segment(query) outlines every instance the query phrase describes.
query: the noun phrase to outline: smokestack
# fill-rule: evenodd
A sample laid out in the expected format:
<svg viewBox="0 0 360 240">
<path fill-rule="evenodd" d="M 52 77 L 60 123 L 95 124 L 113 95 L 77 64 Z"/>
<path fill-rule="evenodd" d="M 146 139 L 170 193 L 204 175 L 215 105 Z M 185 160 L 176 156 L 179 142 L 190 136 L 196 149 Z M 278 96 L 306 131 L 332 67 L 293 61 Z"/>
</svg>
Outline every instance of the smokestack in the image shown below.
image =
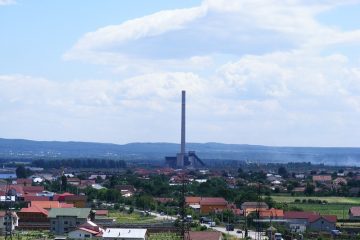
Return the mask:
<svg viewBox="0 0 360 240">
<path fill-rule="evenodd" d="M 182 156 L 182 158 L 184 158 L 185 154 L 185 110 L 186 104 L 185 106 L 186 91 L 183 90 L 182 93 L 182 101 L 181 118 L 181 150 L 180 152 Z M 181 160 L 183 161 L 183 159 Z"/>
</svg>

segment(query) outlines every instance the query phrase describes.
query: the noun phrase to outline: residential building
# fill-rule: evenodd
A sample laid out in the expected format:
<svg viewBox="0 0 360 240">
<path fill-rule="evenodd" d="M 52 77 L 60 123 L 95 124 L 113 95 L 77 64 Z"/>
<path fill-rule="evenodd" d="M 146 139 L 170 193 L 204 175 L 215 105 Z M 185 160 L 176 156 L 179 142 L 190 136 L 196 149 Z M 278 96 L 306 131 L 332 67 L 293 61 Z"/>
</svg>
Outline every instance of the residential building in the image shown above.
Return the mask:
<svg viewBox="0 0 360 240">
<path fill-rule="evenodd" d="M 337 222 L 336 216 L 332 215 L 321 215 L 317 213 L 313 212 L 288 211 L 284 213 L 284 217 L 287 221 L 287 226 L 291 231 L 296 232 L 303 232 L 307 230 L 307 229 L 311 231 L 324 231 L 329 232 L 334 229 L 336 229 L 336 220 Z"/>
<path fill-rule="evenodd" d="M 331 175 L 314 175 L 312 178 L 313 182 L 316 182 L 326 184 L 331 184 L 332 180 L 332 179 Z"/>
<path fill-rule="evenodd" d="M 34 205 L 34 206 L 23 208 L 17 213 L 19 217 L 19 227 L 17 228 L 24 230 L 48 230 L 50 226 L 50 222 L 48 218 L 48 211 L 38 206 Z"/>
<path fill-rule="evenodd" d="M 216 197 L 205 197 L 201 199 L 200 204 L 200 213 L 203 214 L 208 214 L 212 212 L 220 212 L 226 209 L 227 209 L 228 203 L 224 198 Z"/>
<path fill-rule="evenodd" d="M 102 239 L 113 240 L 147 240 L 148 238 L 148 234 L 147 229 L 134 229 L 116 228 L 108 228 L 103 232 Z"/>
<path fill-rule="evenodd" d="M 349 219 L 354 220 L 360 220 L 360 207 L 358 206 L 354 207 L 352 207 L 350 208 L 348 213 L 349 215 Z"/>
<path fill-rule="evenodd" d="M 0 211 L 0 235 L 4 235 L 6 232 L 6 226 L 9 219 L 6 219 L 9 217 L 7 216 L 5 211 Z M 18 216 L 15 212 L 11 212 L 12 223 L 11 228 L 13 231 L 18 225 L 18 220 L 19 220 Z"/>
<path fill-rule="evenodd" d="M 68 238 L 73 239 L 93 239 L 93 238 L 97 239 L 101 238 L 104 231 L 105 230 L 101 228 L 96 224 L 91 221 L 87 221 L 86 223 L 82 224 L 79 226 L 74 230 L 69 232 L 68 234 Z"/>
<path fill-rule="evenodd" d="M 265 210 L 269 209 L 268 205 L 264 202 L 245 202 L 241 204 L 241 208 L 243 211 L 245 216 L 246 216 L 252 212 L 256 211 Z"/>
<path fill-rule="evenodd" d="M 282 209 L 278 209 L 273 208 L 269 209 L 260 209 L 259 212 L 259 217 L 262 219 L 283 219 L 284 217 L 284 211 Z"/>
<path fill-rule="evenodd" d="M 83 195 L 66 195 L 68 196 L 64 196 L 64 202 L 69 203 L 67 204 L 72 204 L 77 208 L 85 208 L 87 204 L 87 196 Z"/>
<path fill-rule="evenodd" d="M 87 222 L 91 209 L 89 208 L 55 208 L 50 210 L 48 216 L 50 220 L 50 230 L 52 233 L 59 234 L 64 234 L 74 230 L 77 227 L 82 224 L 86 222 Z"/>
</svg>

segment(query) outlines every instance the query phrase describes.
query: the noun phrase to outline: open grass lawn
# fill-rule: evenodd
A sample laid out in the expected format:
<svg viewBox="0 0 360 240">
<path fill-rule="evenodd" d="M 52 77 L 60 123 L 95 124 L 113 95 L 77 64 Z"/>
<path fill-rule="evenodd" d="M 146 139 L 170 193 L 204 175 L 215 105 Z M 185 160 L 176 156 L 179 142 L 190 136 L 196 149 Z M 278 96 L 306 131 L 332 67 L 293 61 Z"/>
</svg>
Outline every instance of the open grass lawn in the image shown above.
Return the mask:
<svg viewBox="0 0 360 240">
<path fill-rule="evenodd" d="M 296 200 L 294 199 L 301 199 L 299 200 L 308 199 L 326 201 L 329 203 L 348 204 L 358 204 L 360 207 L 360 198 L 354 197 L 311 197 L 301 196 L 281 195 L 275 195 L 271 196 L 276 202 L 281 203 L 292 203 Z"/>
<path fill-rule="evenodd" d="M 338 219 L 348 219 L 348 213 L 349 209 L 353 206 L 360 206 L 360 198 L 352 197 L 304 197 L 285 195 L 275 195 L 271 196 L 275 202 L 280 203 L 286 203 L 290 207 L 296 207 L 301 209 L 304 211 L 312 211 L 317 212 L 321 214 L 328 215 L 336 215 Z M 304 199 L 308 200 L 309 199 L 316 200 L 327 201 L 327 204 L 311 203 L 294 203 L 295 199 L 300 199 L 301 202 Z"/>
<path fill-rule="evenodd" d="M 151 223 L 158 222 L 155 216 L 142 216 L 140 213 L 136 212 L 129 214 L 125 212 L 114 211 L 110 211 L 109 213 L 109 217 L 115 218 L 118 223 Z"/>
<path fill-rule="evenodd" d="M 300 208 L 304 211 L 310 211 L 317 212 L 323 215 L 336 215 L 338 219 L 348 219 L 348 212 L 351 207 L 356 205 L 346 204 L 299 204 L 292 203 L 288 204 L 289 207 L 294 206 Z"/>
<path fill-rule="evenodd" d="M 149 239 L 150 240 L 178 240 L 182 239 L 179 236 L 174 233 L 153 233 L 155 234 L 150 234 Z"/>
</svg>

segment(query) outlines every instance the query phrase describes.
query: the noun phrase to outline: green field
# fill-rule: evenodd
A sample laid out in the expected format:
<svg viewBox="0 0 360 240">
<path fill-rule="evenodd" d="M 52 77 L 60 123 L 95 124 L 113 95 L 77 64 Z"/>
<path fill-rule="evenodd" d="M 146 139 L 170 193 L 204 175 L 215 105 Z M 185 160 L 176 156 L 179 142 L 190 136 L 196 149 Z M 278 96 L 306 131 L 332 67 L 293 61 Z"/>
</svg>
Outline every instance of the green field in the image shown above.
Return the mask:
<svg viewBox="0 0 360 240">
<path fill-rule="evenodd" d="M 316 200 L 327 201 L 328 203 L 347 204 L 358 204 L 360 207 L 360 198 L 354 197 L 311 197 L 301 196 L 279 195 L 273 195 L 275 196 L 271 196 L 273 200 L 279 203 L 292 203 L 296 200 L 294 199 L 301 199 L 299 200 L 308 199 Z"/>
<path fill-rule="evenodd" d="M 296 206 L 294 207 L 300 208 L 304 211 L 311 211 L 316 212 L 322 215 L 336 215 L 338 219 L 348 219 L 348 212 L 351 207 L 356 205 L 346 204 L 300 204 L 290 203 L 289 202 L 288 207 Z"/>
<path fill-rule="evenodd" d="M 299 208 L 305 211 L 311 211 L 316 212 L 323 215 L 336 215 L 338 219 L 348 219 L 348 213 L 349 209 L 353 206 L 360 206 L 360 198 L 350 197 L 310 197 L 302 196 L 304 197 L 285 195 L 275 195 L 271 197 L 274 201 L 281 204 L 282 203 L 286 204 L 289 209 L 293 207 Z M 304 199 L 309 200 L 309 199 L 313 200 L 317 200 L 326 201 L 326 204 L 312 203 L 294 203 L 295 199 L 299 199 L 301 201 Z"/>
<path fill-rule="evenodd" d="M 156 217 L 154 216 L 142 216 L 140 213 L 136 212 L 129 214 L 125 212 L 114 211 L 110 211 L 109 213 L 109 217 L 114 218 L 115 218 L 118 223 L 152 223 L 157 222 Z"/>
</svg>

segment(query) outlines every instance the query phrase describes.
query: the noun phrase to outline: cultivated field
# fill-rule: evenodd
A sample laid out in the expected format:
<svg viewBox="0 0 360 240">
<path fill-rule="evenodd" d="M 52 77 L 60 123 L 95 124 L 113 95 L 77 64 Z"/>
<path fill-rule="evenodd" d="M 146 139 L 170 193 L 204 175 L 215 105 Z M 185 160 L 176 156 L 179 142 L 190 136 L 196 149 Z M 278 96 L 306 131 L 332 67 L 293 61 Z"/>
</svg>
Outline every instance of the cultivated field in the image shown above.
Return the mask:
<svg viewBox="0 0 360 240">
<path fill-rule="evenodd" d="M 304 199 L 308 200 L 309 199 L 316 200 L 327 201 L 328 203 L 347 204 L 358 204 L 360 207 L 360 198 L 354 197 L 311 197 L 301 196 L 279 195 L 274 195 L 272 196 L 271 196 L 276 202 L 281 203 L 292 203 L 297 199 L 303 200 Z"/>
<path fill-rule="evenodd" d="M 118 223 L 130 223 L 128 224 L 135 223 L 151 223 L 158 222 L 155 218 L 157 217 L 153 216 L 142 216 L 140 213 L 136 212 L 129 214 L 125 212 L 114 211 L 110 211 L 109 213 L 109 217 L 114 218 L 115 218 Z"/>
</svg>

